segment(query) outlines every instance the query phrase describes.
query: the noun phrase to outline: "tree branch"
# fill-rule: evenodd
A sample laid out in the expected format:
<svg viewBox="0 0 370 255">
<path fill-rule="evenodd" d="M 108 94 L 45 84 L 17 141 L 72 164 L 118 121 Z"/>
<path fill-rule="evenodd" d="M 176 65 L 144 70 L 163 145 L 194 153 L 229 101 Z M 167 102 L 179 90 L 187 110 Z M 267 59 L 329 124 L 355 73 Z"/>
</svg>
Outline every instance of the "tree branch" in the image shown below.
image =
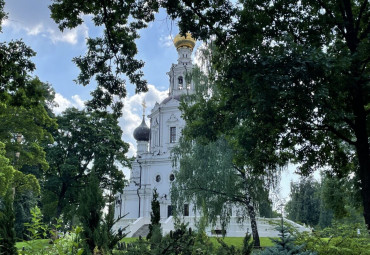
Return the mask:
<svg viewBox="0 0 370 255">
<path fill-rule="evenodd" d="M 363 13 L 365 10 L 368 3 L 368 0 L 364 0 L 360 8 L 359 14 L 357 18 L 357 20 L 355 25 L 355 29 L 356 35 L 359 31 L 359 29 Z"/>
<path fill-rule="evenodd" d="M 318 0 L 318 1 L 322 8 L 324 8 L 326 12 L 334 21 L 335 23 L 338 27 L 341 32 L 343 37 L 345 37 L 345 34 L 343 24 L 339 23 L 336 22 L 336 19 L 333 13 L 332 11 L 331 13 L 331 9 L 321 0 Z"/>
</svg>

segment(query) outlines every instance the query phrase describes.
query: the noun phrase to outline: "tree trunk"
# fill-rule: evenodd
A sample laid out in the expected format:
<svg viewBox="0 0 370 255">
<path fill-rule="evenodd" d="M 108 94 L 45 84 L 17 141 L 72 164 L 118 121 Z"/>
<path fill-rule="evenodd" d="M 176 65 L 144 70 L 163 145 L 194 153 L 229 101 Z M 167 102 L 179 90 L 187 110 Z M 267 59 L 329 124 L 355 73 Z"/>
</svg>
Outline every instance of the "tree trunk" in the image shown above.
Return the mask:
<svg viewBox="0 0 370 255">
<path fill-rule="evenodd" d="M 359 175 L 361 183 L 361 192 L 364 210 L 365 223 L 370 235 L 370 167 L 370 157 L 369 140 L 367 130 L 368 130 L 366 116 L 367 118 L 367 114 L 364 106 L 369 102 L 364 102 L 364 91 L 361 83 L 355 83 L 351 88 L 353 113 L 355 117 L 354 120 L 354 130 L 356 138 L 356 145 L 355 143 L 357 157 L 359 162 Z M 355 74 L 360 73 L 354 64 L 352 72 Z M 361 75 L 356 75 L 354 76 L 358 77 Z"/>
<path fill-rule="evenodd" d="M 359 172 L 360 172 L 361 188 L 361 193 L 363 202 L 364 212 L 365 223 L 367 227 L 369 233 L 370 235 L 370 181 L 370 171 L 369 160 L 370 162 L 369 155 L 369 150 L 367 147 L 367 154 L 365 149 L 361 150 L 360 148 L 357 148 L 357 152 L 359 160 L 360 167 Z"/>
<path fill-rule="evenodd" d="M 256 219 L 256 214 L 253 206 L 249 203 L 247 205 L 248 213 L 250 218 L 251 224 L 252 234 L 254 243 L 254 247 L 260 247 L 260 243 L 259 236 Z"/>
<path fill-rule="evenodd" d="M 368 140 L 366 128 L 366 116 L 364 111 L 363 119 L 357 115 L 355 124 L 356 128 L 355 132 L 357 140 L 356 145 L 356 151 L 359 162 L 359 175 L 361 183 L 361 192 L 363 204 L 364 212 L 365 223 L 370 235 L 370 174 L 370 153 Z"/>
<path fill-rule="evenodd" d="M 57 219 L 61 216 L 63 207 L 63 200 L 67 191 L 67 186 L 65 182 L 64 183 L 63 181 L 61 190 L 58 196 L 58 202 L 56 212 L 56 219 Z"/>
</svg>

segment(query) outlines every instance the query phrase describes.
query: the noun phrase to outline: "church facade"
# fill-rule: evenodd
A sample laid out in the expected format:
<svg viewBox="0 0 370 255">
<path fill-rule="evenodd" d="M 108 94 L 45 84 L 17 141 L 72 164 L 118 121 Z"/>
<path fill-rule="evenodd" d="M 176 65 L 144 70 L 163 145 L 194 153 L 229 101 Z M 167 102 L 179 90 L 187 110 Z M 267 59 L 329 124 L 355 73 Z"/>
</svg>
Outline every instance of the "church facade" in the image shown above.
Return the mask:
<svg viewBox="0 0 370 255">
<path fill-rule="evenodd" d="M 179 107 L 181 95 L 195 93 L 194 86 L 191 82 L 187 83 L 185 78 L 187 73 L 191 71 L 193 67 L 191 56 L 196 41 L 188 33 L 185 37 L 177 35 L 173 41 L 178 53 L 178 62 L 172 65 L 168 73 L 169 79 L 169 90 L 168 97 L 161 102 L 156 104 L 148 117 L 150 121 L 149 127 L 145 121 L 145 108 L 144 104 L 143 119 L 141 125 L 134 130 L 133 135 L 137 142 L 137 153 L 135 161 L 133 162 L 128 186 L 126 186 L 122 194 L 116 194 L 115 217 L 119 218 L 126 215 L 116 223 L 115 229 L 128 227 L 125 232 L 129 232 L 127 236 L 145 236 L 150 222 L 151 202 L 154 188 L 159 193 L 161 224 L 164 234 L 174 229 L 170 192 L 171 183 L 175 180 L 175 171 L 171 157 L 171 149 L 178 143 L 185 122 L 181 117 Z M 240 223 L 237 216 L 233 216 L 226 231 L 226 236 L 243 236 L 251 229 L 249 220 Z M 271 219 L 258 219 L 259 236 L 275 236 L 278 234 L 270 223 Z M 197 218 L 191 204 L 185 204 L 181 219 L 194 228 Z M 207 235 L 217 235 L 219 229 L 216 225 L 207 229 Z M 297 228 L 303 228 L 297 224 Z"/>
</svg>

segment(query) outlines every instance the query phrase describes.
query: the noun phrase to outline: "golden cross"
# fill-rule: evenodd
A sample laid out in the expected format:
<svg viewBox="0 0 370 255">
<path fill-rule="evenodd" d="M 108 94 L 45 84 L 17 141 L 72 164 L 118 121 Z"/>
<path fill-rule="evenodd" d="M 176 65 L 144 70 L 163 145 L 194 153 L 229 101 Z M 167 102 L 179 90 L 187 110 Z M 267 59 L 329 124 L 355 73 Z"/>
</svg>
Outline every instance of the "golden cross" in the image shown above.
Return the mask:
<svg viewBox="0 0 370 255">
<path fill-rule="evenodd" d="M 143 116 L 145 116 L 145 111 L 146 107 L 145 98 L 144 98 L 142 103 L 143 109 Z"/>
</svg>

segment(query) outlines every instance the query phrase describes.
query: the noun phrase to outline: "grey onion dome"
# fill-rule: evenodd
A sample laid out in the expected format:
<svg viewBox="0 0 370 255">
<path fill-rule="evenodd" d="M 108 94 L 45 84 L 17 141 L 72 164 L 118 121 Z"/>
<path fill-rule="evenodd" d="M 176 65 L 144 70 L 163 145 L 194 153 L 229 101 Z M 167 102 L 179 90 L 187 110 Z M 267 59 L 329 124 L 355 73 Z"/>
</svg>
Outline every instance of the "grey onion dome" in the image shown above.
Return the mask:
<svg viewBox="0 0 370 255">
<path fill-rule="evenodd" d="M 138 141 L 149 141 L 150 132 L 150 128 L 146 125 L 144 118 L 144 116 L 141 125 L 134 130 L 133 134 L 134 138 Z"/>
</svg>

